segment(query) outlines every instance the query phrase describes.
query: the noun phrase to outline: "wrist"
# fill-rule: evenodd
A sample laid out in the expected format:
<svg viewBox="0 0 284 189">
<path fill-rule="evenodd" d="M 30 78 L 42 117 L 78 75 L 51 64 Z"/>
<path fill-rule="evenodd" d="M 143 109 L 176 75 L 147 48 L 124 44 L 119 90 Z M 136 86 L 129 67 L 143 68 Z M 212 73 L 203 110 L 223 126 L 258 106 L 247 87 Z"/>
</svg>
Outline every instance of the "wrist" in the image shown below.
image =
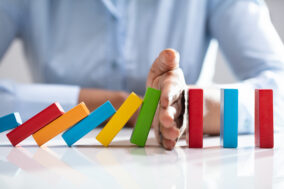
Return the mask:
<svg viewBox="0 0 284 189">
<path fill-rule="evenodd" d="M 203 120 L 204 126 L 204 134 L 216 135 L 219 134 L 220 130 L 220 99 L 218 94 L 214 91 L 210 91 L 210 92 L 205 93 L 204 98 L 204 112 L 203 116 L 204 122 Z"/>
</svg>

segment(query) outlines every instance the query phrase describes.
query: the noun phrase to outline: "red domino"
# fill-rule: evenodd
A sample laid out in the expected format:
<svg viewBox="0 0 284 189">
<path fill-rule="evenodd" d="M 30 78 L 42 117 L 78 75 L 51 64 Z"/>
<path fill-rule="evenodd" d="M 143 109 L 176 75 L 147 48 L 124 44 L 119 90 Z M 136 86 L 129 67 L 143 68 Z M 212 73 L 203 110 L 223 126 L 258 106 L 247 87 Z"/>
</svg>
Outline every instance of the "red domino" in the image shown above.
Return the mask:
<svg viewBox="0 0 284 189">
<path fill-rule="evenodd" d="M 202 148 L 203 146 L 203 90 L 201 89 L 189 89 L 188 92 L 188 147 L 191 148 Z"/>
<path fill-rule="evenodd" d="M 7 134 L 8 139 L 9 139 L 13 146 L 15 146 L 28 137 L 43 127 L 63 114 L 64 114 L 64 110 L 63 109 L 60 105 L 59 103 L 53 103 L 45 109 L 40 112 L 28 120 L 24 123 L 13 130 Z"/>
<path fill-rule="evenodd" d="M 255 144 L 257 147 L 264 148 L 273 148 L 274 144 L 273 125 L 273 91 L 270 89 L 256 89 L 255 92 Z"/>
</svg>

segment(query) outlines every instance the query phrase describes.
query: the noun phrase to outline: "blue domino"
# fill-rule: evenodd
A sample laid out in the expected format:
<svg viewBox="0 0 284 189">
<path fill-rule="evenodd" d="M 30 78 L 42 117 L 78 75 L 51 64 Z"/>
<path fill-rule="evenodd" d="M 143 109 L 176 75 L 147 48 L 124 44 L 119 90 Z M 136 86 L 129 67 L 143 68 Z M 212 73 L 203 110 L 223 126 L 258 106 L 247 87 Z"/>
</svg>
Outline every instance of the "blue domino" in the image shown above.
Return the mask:
<svg viewBox="0 0 284 189">
<path fill-rule="evenodd" d="M 109 101 L 108 101 L 89 114 L 89 116 L 84 119 L 62 134 L 62 138 L 64 139 L 66 143 L 69 147 L 71 146 L 80 139 L 92 130 L 98 126 L 114 114 L 116 111 L 115 109 Z"/>
<path fill-rule="evenodd" d="M 13 129 L 22 124 L 22 121 L 19 113 L 17 112 L 13 113 L 7 115 L 0 118 L 0 132 L 3 132 L 8 130 Z"/>
<path fill-rule="evenodd" d="M 238 144 L 238 90 L 236 89 L 222 89 L 221 92 L 221 108 L 220 113 L 221 117 L 220 122 L 220 136 L 221 146 L 222 144 L 224 148 L 237 148 Z"/>
</svg>

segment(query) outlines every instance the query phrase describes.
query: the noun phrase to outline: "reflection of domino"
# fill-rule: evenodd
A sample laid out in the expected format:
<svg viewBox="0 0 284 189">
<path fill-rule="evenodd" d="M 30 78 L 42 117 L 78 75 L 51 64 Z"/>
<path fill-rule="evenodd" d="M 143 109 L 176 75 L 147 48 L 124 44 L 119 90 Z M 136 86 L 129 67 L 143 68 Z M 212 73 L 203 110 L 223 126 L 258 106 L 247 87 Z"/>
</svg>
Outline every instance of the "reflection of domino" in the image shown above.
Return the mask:
<svg viewBox="0 0 284 189">
<path fill-rule="evenodd" d="M 7 115 L 0 118 L 0 132 L 6 131 L 12 129 L 13 129 L 22 124 L 22 121 L 19 113 L 17 112 L 13 113 Z"/>
<path fill-rule="evenodd" d="M 49 123 L 63 114 L 64 112 L 61 106 L 57 103 L 53 103 L 45 109 L 40 112 L 21 125 L 16 128 L 7 134 L 8 139 L 9 139 L 13 146 L 15 146 L 22 141 Z"/>
<path fill-rule="evenodd" d="M 188 128 L 187 135 L 188 147 L 191 148 L 202 148 L 203 146 L 203 90 L 201 89 L 189 89 L 188 92 L 188 107 L 187 105 L 188 113 Z"/>
<path fill-rule="evenodd" d="M 221 109 L 220 113 L 221 117 L 220 124 L 220 132 L 221 146 L 222 144 L 224 148 L 236 148 L 238 145 L 238 90 L 236 89 L 221 89 L 221 100 L 220 105 Z"/>
<path fill-rule="evenodd" d="M 89 115 L 89 111 L 85 104 L 85 103 L 82 102 L 61 116 L 44 127 L 32 135 L 35 140 L 39 146 L 43 145 L 44 144 L 62 132 L 63 132 L 71 127 L 87 116 Z"/>
<path fill-rule="evenodd" d="M 262 148 L 273 148 L 274 144 L 273 127 L 273 91 L 270 89 L 256 89 L 255 92 L 255 146 Z"/>
<path fill-rule="evenodd" d="M 96 138 L 99 142 L 105 146 L 108 146 L 113 139 L 123 127 L 132 116 L 135 113 L 142 103 L 142 99 L 132 92 L 109 121 L 106 125 L 97 136 Z"/>
<path fill-rule="evenodd" d="M 114 114 L 116 111 L 115 109 L 109 101 L 108 101 L 102 105 L 95 110 L 87 117 L 81 121 L 65 132 L 62 136 L 62 137 L 65 141 L 69 147 L 71 146 L 81 138 L 98 126 Z"/>
</svg>

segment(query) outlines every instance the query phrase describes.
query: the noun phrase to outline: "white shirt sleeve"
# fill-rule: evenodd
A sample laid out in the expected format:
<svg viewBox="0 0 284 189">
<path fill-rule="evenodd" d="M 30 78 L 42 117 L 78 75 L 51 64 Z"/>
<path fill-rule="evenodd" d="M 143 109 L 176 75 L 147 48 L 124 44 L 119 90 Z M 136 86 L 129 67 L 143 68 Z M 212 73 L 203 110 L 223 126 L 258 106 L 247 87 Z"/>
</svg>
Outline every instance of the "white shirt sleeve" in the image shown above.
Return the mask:
<svg viewBox="0 0 284 189">
<path fill-rule="evenodd" d="M 274 122 L 277 129 L 284 128 L 284 118 L 281 114 L 284 109 L 284 47 L 280 38 L 271 22 L 268 10 L 264 4 L 259 1 L 248 1 L 240 0 L 234 1 L 228 0 L 221 3 L 212 10 L 212 14 L 210 20 L 210 31 L 212 36 L 218 40 L 221 49 L 236 76 L 240 82 L 232 85 L 226 85 L 226 87 L 239 89 L 239 124 L 240 126 L 239 131 L 242 133 L 249 133 L 254 131 L 253 124 L 254 126 L 254 89 L 261 88 L 274 89 Z"/>
<path fill-rule="evenodd" d="M 8 114 L 12 112 L 19 112 L 24 122 L 31 117 L 54 102 L 59 102 L 62 106 L 65 111 L 67 111 L 73 107 L 78 103 L 78 98 L 80 89 L 78 86 L 68 85 L 63 85 L 41 84 L 20 84 L 5 80 L 0 81 L 0 116 Z"/>
</svg>

